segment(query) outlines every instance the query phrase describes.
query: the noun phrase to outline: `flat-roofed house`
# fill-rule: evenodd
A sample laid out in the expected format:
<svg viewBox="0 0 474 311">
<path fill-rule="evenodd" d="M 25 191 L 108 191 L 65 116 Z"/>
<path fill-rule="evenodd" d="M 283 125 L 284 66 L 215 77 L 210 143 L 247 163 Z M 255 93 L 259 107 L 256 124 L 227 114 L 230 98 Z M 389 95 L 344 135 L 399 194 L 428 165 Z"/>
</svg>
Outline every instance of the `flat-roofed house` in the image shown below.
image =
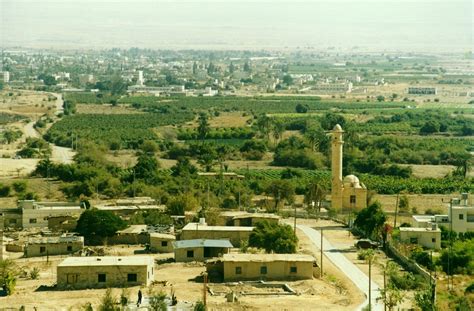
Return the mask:
<svg viewBox="0 0 474 311">
<path fill-rule="evenodd" d="M 84 288 L 96 288 L 115 287 L 144 285 L 149 286 L 154 279 L 154 262 L 152 257 L 146 256 L 127 256 L 123 257 L 111 256 L 103 257 L 70 257 L 61 262 L 57 267 L 57 286 L 60 288 L 73 288 L 77 289 Z"/>
<path fill-rule="evenodd" d="M 241 226 L 210 226 L 204 223 L 188 223 L 182 230 L 181 236 L 181 240 L 204 239 L 209 239 L 213 240 L 220 239 L 228 239 L 234 246 L 239 247 L 242 241 L 248 241 L 250 235 L 253 230 L 253 227 Z"/>
<path fill-rule="evenodd" d="M 308 279 L 313 278 L 314 268 L 316 265 L 315 258 L 309 255 L 293 254 L 225 254 L 222 259 L 224 281 L 257 280 L 285 280 Z"/>
<path fill-rule="evenodd" d="M 62 202 L 37 202 L 33 200 L 19 200 L 17 208 L 9 208 L 1 209 L 0 211 L 3 215 L 4 227 L 21 228 L 44 228 L 48 227 L 50 218 L 60 217 L 71 217 L 77 220 L 85 209 L 80 203 Z"/>
<path fill-rule="evenodd" d="M 27 257 L 45 256 L 71 254 L 83 249 L 84 245 L 84 238 L 81 236 L 60 236 L 58 237 L 46 237 L 30 238 L 26 244 L 24 248 L 24 256 Z"/>
<path fill-rule="evenodd" d="M 221 240 L 199 239 L 194 239 L 192 240 L 185 240 L 177 241 L 173 242 L 174 251 L 175 255 L 175 261 L 178 262 L 203 261 L 215 257 L 220 257 L 229 252 L 229 251 L 233 246 L 229 240 Z"/>
<path fill-rule="evenodd" d="M 434 222 L 430 227 L 426 228 L 408 227 L 400 227 L 400 240 L 402 243 L 413 244 L 417 244 L 424 247 L 432 249 L 441 249 L 441 231 Z"/>
<path fill-rule="evenodd" d="M 149 234 L 150 242 L 150 249 L 155 252 L 164 253 L 168 253 L 173 252 L 173 245 L 172 243 L 177 239 L 174 235 L 162 233 L 151 233 Z"/>
</svg>

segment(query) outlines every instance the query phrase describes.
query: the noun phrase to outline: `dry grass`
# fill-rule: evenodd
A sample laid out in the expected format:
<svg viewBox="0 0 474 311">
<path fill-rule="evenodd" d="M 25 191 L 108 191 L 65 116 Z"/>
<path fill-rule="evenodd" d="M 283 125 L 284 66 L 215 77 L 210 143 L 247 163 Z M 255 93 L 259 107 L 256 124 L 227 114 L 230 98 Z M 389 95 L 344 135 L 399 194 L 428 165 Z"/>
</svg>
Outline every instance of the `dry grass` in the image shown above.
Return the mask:
<svg viewBox="0 0 474 311">
<path fill-rule="evenodd" d="M 243 127 L 248 126 L 247 121 L 252 117 L 248 115 L 244 117 L 242 112 L 223 112 L 218 116 L 216 116 L 209 119 L 209 125 L 212 127 Z"/>
</svg>

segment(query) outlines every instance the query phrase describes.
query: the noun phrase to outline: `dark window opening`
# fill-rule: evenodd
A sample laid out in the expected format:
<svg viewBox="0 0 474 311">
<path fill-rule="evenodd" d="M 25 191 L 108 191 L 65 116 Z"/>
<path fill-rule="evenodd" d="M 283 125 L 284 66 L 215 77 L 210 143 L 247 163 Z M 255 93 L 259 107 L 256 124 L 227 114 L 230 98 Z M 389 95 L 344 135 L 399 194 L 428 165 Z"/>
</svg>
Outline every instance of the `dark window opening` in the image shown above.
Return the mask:
<svg viewBox="0 0 474 311">
<path fill-rule="evenodd" d="M 101 283 L 105 283 L 106 281 L 106 274 L 98 274 L 98 282 Z"/>
<path fill-rule="evenodd" d="M 267 267 L 266 266 L 262 266 L 260 269 L 260 274 L 267 274 Z"/>
<path fill-rule="evenodd" d="M 187 258 L 193 258 L 194 256 L 194 251 L 192 250 L 188 250 L 187 253 Z"/>
<path fill-rule="evenodd" d="M 242 267 L 236 267 L 235 270 L 235 274 L 242 274 Z"/>
<path fill-rule="evenodd" d="M 46 252 L 46 247 L 44 246 L 40 246 L 40 253 L 42 253 Z"/>
<path fill-rule="evenodd" d="M 166 241 L 162 241 L 161 244 L 162 247 L 167 247 L 168 246 L 168 242 Z"/>
<path fill-rule="evenodd" d="M 356 196 L 355 195 L 351 195 L 350 198 L 350 202 L 351 204 L 355 204 L 356 202 Z"/>
<path fill-rule="evenodd" d="M 290 273 L 297 273 L 297 267 L 290 267 Z"/>
<path fill-rule="evenodd" d="M 130 282 L 137 282 L 137 274 L 135 273 L 131 273 L 133 274 L 128 274 L 127 277 L 127 281 Z"/>
</svg>

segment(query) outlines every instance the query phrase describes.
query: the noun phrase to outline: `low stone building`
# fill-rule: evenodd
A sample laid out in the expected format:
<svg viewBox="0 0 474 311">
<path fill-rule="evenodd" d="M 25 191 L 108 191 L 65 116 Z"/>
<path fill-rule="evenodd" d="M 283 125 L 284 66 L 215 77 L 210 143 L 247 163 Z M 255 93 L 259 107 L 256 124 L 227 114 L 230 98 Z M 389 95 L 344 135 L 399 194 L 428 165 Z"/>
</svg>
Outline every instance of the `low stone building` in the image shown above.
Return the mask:
<svg viewBox="0 0 474 311">
<path fill-rule="evenodd" d="M 221 240 L 199 239 L 195 239 L 191 240 L 184 240 L 173 242 L 175 258 L 176 263 L 177 262 L 204 261 L 211 258 L 216 257 L 220 257 L 229 252 L 229 251 L 233 246 L 229 240 Z"/>
<path fill-rule="evenodd" d="M 132 225 L 127 228 L 122 230 L 117 231 L 115 235 L 107 238 L 107 244 L 111 245 L 122 244 L 136 245 L 149 243 L 149 234 L 148 230 L 147 225 Z"/>
<path fill-rule="evenodd" d="M 242 215 L 238 215 L 232 218 L 233 226 L 244 226 L 251 227 L 256 225 L 257 223 L 265 221 L 271 223 L 273 223 L 278 224 L 280 220 L 280 216 L 272 214 L 258 213 L 249 213 Z"/>
<path fill-rule="evenodd" d="M 175 235 L 160 233 L 150 233 L 149 237 L 150 241 L 149 243 L 150 245 L 150 250 L 155 252 L 164 253 L 168 253 L 173 252 L 173 244 L 172 244 L 176 239 Z"/>
<path fill-rule="evenodd" d="M 96 288 L 115 287 L 144 285 L 149 286 L 154 279 L 154 263 L 152 257 L 144 256 L 129 256 L 123 257 L 107 256 L 105 257 L 70 257 L 66 259 L 57 266 L 57 286 L 60 288 L 72 288 L 76 289 L 87 288 Z"/>
<path fill-rule="evenodd" d="M 188 223 L 182 230 L 180 238 L 181 240 L 204 239 L 216 240 L 221 239 L 228 239 L 234 246 L 239 247 L 242 241 L 248 241 L 250 235 L 253 230 L 253 227 L 239 226 L 209 226 L 205 223 Z"/>
<path fill-rule="evenodd" d="M 316 262 L 313 256 L 297 254 L 225 254 L 222 259 L 223 267 L 223 277 L 224 281 L 259 280 L 288 280 L 311 279 L 316 271 Z"/>
<path fill-rule="evenodd" d="M 428 228 L 403 227 L 400 227 L 400 242 L 408 244 L 417 244 L 424 247 L 437 250 L 441 249 L 441 231 L 436 224 L 432 224 L 432 226 Z"/>
<path fill-rule="evenodd" d="M 24 250 L 24 256 L 27 257 L 45 256 L 56 255 L 62 255 L 74 253 L 83 249 L 84 245 L 84 238 L 81 236 L 61 236 L 59 237 L 46 237 L 30 238 L 25 245 Z"/>
</svg>

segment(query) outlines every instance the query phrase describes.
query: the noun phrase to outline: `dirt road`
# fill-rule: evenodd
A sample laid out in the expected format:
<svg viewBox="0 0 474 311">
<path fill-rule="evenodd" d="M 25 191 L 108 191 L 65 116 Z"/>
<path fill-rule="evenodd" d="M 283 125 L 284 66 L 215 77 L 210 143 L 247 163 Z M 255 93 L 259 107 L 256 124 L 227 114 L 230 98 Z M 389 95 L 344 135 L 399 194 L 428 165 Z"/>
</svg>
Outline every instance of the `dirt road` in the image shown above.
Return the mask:
<svg viewBox="0 0 474 311">
<path fill-rule="evenodd" d="M 70 148 L 62 147 L 54 145 L 55 144 L 50 144 L 52 151 L 51 160 L 56 163 L 69 164 L 73 162 L 73 158 L 76 153 Z M 40 134 L 36 130 L 34 127 L 34 121 L 33 121 L 26 124 L 23 130 L 26 138 L 39 138 Z M 59 114 L 64 112 L 63 105 L 63 100 L 62 95 L 57 93 L 52 93 L 56 98 L 55 108 L 56 107 L 55 115 L 59 115 Z"/>
</svg>

